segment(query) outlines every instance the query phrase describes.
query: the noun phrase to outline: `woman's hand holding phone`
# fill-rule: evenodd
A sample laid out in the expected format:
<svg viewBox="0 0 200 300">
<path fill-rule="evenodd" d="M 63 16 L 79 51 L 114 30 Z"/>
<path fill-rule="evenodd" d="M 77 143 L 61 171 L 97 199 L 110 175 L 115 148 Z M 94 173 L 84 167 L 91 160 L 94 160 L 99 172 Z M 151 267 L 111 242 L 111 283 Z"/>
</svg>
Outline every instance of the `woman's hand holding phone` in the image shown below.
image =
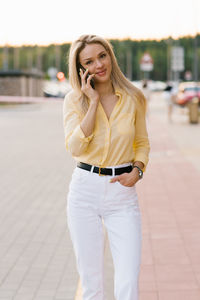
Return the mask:
<svg viewBox="0 0 200 300">
<path fill-rule="evenodd" d="M 90 104 L 86 114 L 85 115 L 80 125 L 81 128 L 85 136 L 86 137 L 90 136 L 93 132 L 96 118 L 96 114 L 99 101 L 100 97 L 98 91 L 91 87 L 91 79 L 96 75 L 94 74 L 89 75 L 88 70 L 84 71 L 81 66 L 79 73 L 81 86 L 81 90 L 90 100 Z"/>
<path fill-rule="evenodd" d="M 100 99 L 98 92 L 93 88 L 92 88 L 91 84 L 91 80 L 94 78 L 95 74 L 90 74 L 88 73 L 88 69 L 84 72 L 82 68 L 80 68 L 80 72 L 79 72 L 81 80 L 81 89 L 84 94 L 94 103 L 97 104 L 99 101 L 99 97 Z"/>
</svg>

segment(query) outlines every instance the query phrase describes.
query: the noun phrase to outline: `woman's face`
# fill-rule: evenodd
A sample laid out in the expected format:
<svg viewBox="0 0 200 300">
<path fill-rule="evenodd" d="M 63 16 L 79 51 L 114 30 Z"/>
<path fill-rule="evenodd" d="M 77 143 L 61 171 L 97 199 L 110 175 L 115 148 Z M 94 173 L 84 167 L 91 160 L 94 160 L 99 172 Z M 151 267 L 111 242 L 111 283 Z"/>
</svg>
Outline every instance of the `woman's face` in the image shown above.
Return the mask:
<svg viewBox="0 0 200 300">
<path fill-rule="evenodd" d="M 95 43 L 93 44 L 86 45 L 86 47 L 80 52 L 79 57 L 79 61 L 82 66 L 89 71 L 90 74 L 95 74 L 94 80 L 98 83 L 104 83 L 110 80 L 111 71 L 112 69 L 110 56 L 103 46 L 100 44 Z"/>
</svg>

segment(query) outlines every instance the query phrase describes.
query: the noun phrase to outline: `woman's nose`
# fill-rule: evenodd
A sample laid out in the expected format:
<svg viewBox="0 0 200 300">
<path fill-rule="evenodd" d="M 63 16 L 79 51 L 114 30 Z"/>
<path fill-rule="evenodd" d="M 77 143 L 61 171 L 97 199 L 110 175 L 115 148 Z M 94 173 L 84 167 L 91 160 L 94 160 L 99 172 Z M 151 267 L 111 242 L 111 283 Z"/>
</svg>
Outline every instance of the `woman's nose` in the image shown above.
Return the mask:
<svg viewBox="0 0 200 300">
<path fill-rule="evenodd" d="M 102 67 L 102 62 L 99 60 L 96 61 L 96 66 L 97 68 Z"/>
</svg>

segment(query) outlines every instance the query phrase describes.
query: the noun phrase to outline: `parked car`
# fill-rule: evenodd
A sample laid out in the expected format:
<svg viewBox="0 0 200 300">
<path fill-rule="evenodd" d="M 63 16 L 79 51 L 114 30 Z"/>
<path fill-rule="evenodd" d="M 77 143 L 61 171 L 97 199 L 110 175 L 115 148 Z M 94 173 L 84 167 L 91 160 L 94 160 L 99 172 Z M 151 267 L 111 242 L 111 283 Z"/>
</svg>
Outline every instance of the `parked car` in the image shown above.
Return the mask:
<svg viewBox="0 0 200 300">
<path fill-rule="evenodd" d="M 58 82 L 60 81 L 54 80 L 48 80 L 44 81 L 43 89 L 43 93 L 45 97 L 63 98 L 64 98 L 67 93 L 71 90 L 71 87 L 68 81 Z"/>
<path fill-rule="evenodd" d="M 175 98 L 175 103 L 180 105 L 183 106 L 187 105 L 193 98 L 197 97 L 199 100 L 199 105 L 200 103 L 200 83 L 192 82 L 187 82 L 185 83 L 181 83 L 179 86 L 179 90 L 176 97 Z"/>
</svg>

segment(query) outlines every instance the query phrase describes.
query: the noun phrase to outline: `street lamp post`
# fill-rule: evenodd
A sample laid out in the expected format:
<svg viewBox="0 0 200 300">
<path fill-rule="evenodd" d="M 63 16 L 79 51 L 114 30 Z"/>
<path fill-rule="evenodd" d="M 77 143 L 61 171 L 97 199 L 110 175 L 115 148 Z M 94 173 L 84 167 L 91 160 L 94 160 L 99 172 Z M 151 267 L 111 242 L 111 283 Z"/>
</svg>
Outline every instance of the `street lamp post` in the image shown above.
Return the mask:
<svg viewBox="0 0 200 300">
<path fill-rule="evenodd" d="M 172 38 L 170 37 L 166 40 L 167 48 L 167 81 L 171 81 L 172 80 L 172 76 L 171 61 L 171 52 L 172 42 Z"/>
<path fill-rule="evenodd" d="M 198 55 L 197 51 L 198 47 L 197 34 L 196 34 L 193 40 L 194 49 L 194 53 L 193 68 L 193 73 L 194 81 L 198 81 Z"/>
<path fill-rule="evenodd" d="M 59 45 L 55 45 L 55 67 L 56 67 L 59 72 L 61 68 L 61 46 Z"/>
<path fill-rule="evenodd" d="M 3 70 L 6 71 L 8 70 L 8 47 L 6 44 L 3 49 Z"/>
<path fill-rule="evenodd" d="M 14 47 L 14 69 L 17 70 L 19 69 L 19 63 L 20 65 L 19 56 L 19 47 L 15 46 L 17 47 Z"/>
</svg>

